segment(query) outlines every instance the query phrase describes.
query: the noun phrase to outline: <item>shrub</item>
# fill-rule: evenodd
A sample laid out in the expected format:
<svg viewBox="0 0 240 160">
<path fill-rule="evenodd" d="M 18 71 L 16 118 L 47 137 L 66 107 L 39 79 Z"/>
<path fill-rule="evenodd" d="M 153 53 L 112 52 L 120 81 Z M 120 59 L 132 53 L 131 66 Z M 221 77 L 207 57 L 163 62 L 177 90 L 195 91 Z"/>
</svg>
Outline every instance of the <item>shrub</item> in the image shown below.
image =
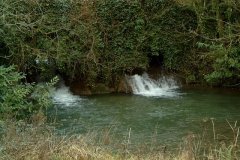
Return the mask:
<svg viewBox="0 0 240 160">
<path fill-rule="evenodd" d="M 35 113 L 44 109 L 50 106 L 51 105 L 50 94 L 49 90 L 51 86 L 55 84 L 57 82 L 57 78 L 55 78 L 51 81 L 52 82 L 45 85 L 37 84 L 39 85 L 23 83 L 22 84 L 21 80 L 24 80 L 25 76 L 22 73 L 16 72 L 13 66 L 8 67 L 0 66 L 0 96 L 1 94 L 0 101 L 0 117 L 1 119 L 14 117 L 12 118 L 26 118 L 30 116 L 28 115 Z"/>
</svg>

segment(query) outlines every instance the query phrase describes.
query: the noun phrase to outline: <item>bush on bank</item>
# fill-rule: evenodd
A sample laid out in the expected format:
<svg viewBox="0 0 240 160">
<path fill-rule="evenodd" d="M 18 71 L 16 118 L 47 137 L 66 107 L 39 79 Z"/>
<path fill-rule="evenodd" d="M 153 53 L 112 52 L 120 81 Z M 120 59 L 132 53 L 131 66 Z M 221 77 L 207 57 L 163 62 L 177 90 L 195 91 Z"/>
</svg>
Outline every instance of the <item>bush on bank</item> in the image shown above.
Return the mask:
<svg viewBox="0 0 240 160">
<path fill-rule="evenodd" d="M 38 85 L 32 84 L 22 83 L 21 80 L 22 80 L 26 77 L 24 75 L 16 71 L 13 66 L 7 67 L 0 66 L 0 120 L 11 119 L 9 118 L 16 119 L 24 119 L 28 120 L 32 115 L 44 111 L 47 107 L 51 106 L 50 92 L 50 88 L 57 82 L 57 78 L 54 78 L 51 82 L 44 85 L 42 84 L 36 84 Z"/>
</svg>

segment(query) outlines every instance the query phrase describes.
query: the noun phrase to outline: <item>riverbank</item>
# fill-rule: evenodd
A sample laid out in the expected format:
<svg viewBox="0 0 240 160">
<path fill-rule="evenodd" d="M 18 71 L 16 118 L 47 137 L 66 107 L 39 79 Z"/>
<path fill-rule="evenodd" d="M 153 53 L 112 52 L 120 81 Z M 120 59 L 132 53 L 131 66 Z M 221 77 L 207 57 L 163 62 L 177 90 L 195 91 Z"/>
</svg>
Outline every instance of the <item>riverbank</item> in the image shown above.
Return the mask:
<svg viewBox="0 0 240 160">
<path fill-rule="evenodd" d="M 196 135 L 190 134 L 184 139 L 177 149 L 173 150 L 170 150 L 163 146 L 157 146 L 145 145 L 139 146 L 133 149 L 130 147 L 134 144 L 131 144 L 130 135 L 126 140 L 121 142 L 111 141 L 111 136 L 106 132 L 102 134 L 92 132 L 84 135 L 78 134 L 69 136 L 67 135 L 61 136 L 56 134 L 53 127 L 42 124 L 29 124 L 22 122 L 7 122 L 4 126 L 4 131 L 1 136 L 0 159 L 3 160 L 10 160 L 8 159 L 17 160 L 23 159 L 40 160 L 91 160 L 141 160 L 193 160 L 197 159 L 201 160 L 205 159 L 212 160 L 227 160 L 238 159 L 239 155 L 238 140 L 239 128 L 236 126 L 228 126 L 233 128 L 233 135 L 235 135 L 235 139 L 224 142 L 217 139 L 210 143 L 203 135 Z"/>
<path fill-rule="evenodd" d="M 160 82 L 171 87 L 168 85 L 174 85 L 178 87 L 178 88 L 187 89 L 208 90 L 206 91 L 213 90 L 218 91 L 218 90 L 223 93 L 226 91 L 227 92 L 231 92 L 240 93 L 240 84 L 232 85 L 220 86 L 210 85 L 204 82 L 198 81 L 191 81 L 187 80 L 184 76 L 179 73 L 169 72 L 162 69 L 158 67 L 154 67 L 156 68 L 152 68 L 146 72 L 144 72 L 136 74 L 129 75 L 125 74 L 126 75 L 119 76 L 118 80 L 116 80 L 114 84 L 109 84 L 98 82 L 97 82 L 90 86 L 85 83 L 85 82 L 80 80 L 76 80 L 71 82 L 67 80 L 66 79 L 66 84 L 75 95 L 86 96 L 104 94 L 118 93 L 129 94 L 134 94 L 134 86 L 131 81 L 133 80 L 130 80 L 137 76 L 141 78 L 146 76 L 148 80 L 152 82 L 156 83 L 156 85 L 161 85 Z M 144 86 L 149 89 L 149 86 Z"/>
</svg>

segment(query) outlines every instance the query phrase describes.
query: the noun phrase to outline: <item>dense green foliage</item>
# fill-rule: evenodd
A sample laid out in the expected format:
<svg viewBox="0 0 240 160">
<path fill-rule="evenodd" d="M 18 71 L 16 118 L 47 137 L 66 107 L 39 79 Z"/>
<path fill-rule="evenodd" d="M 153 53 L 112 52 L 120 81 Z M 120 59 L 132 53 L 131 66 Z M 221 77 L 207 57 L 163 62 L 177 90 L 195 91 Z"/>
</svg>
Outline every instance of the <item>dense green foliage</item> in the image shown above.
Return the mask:
<svg viewBox="0 0 240 160">
<path fill-rule="evenodd" d="M 19 118 L 26 118 L 31 114 L 36 113 L 50 106 L 51 104 L 49 91 L 49 87 L 56 83 L 57 79 L 53 79 L 51 83 L 47 83 L 47 85 L 41 85 L 25 84 L 21 83 L 21 81 L 25 76 L 15 71 L 14 67 L 7 67 L 0 66 L 0 96 L 1 94 L 0 101 L 0 119 L 5 118 L 13 117 L 18 119 Z"/>
<path fill-rule="evenodd" d="M 56 70 L 71 79 L 80 79 L 85 81 L 89 86 L 97 82 L 106 83 L 107 85 L 116 83 L 120 76 L 126 73 L 132 73 L 135 69 L 146 70 L 153 58 L 160 57 L 161 63 L 165 69 L 176 71 L 184 75 L 188 82 L 206 82 L 217 85 L 229 85 L 236 84 L 239 80 L 240 65 L 239 40 L 240 5 L 238 0 L 195 0 L 191 1 L 185 0 L 134 0 L 130 1 L 126 0 L 96 0 L 82 1 L 74 0 L 70 1 L 64 0 L 0 0 L 0 63 L 14 64 L 18 66 L 18 70 L 26 73 L 27 75 L 32 76 L 37 72 L 41 72 L 42 76 L 51 78 Z"/>
<path fill-rule="evenodd" d="M 200 1 L 194 0 L 190 6 L 194 11 L 197 15 L 198 28 L 192 33 L 197 35 L 198 39 L 196 44 L 197 48 L 195 49 L 199 55 L 198 62 L 199 64 L 203 64 L 202 61 L 204 61 L 206 65 L 202 67 L 203 72 L 203 78 L 208 82 L 212 84 L 219 85 L 237 86 L 239 82 L 240 70 L 240 59 L 239 44 L 240 10 L 240 2 L 236 0 L 222 0 Z"/>
</svg>

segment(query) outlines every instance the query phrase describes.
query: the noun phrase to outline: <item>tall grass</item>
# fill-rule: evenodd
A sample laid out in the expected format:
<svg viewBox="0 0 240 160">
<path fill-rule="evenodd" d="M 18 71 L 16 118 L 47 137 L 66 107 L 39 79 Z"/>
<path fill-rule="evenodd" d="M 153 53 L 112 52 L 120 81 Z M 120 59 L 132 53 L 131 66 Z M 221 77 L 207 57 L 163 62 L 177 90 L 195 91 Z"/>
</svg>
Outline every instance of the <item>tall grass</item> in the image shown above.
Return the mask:
<svg viewBox="0 0 240 160">
<path fill-rule="evenodd" d="M 239 127 L 237 127 L 237 123 L 232 124 L 228 122 L 233 134 L 233 140 L 227 142 L 219 141 L 218 140 L 216 132 L 214 131 L 215 140 L 210 143 L 204 135 L 198 135 L 192 134 L 188 135 L 175 151 L 168 151 L 165 147 L 159 146 L 155 146 L 160 149 L 150 149 L 149 145 L 144 146 L 133 149 L 129 149 L 131 134 L 130 130 L 127 140 L 123 142 L 113 142 L 109 131 L 105 131 L 101 134 L 94 132 L 89 133 L 85 135 L 67 135 L 63 136 L 57 135 L 52 127 L 45 125 L 32 125 L 21 122 L 8 122 L 2 127 L 3 131 L 0 143 L 0 160 L 91 160 L 143 160 L 230 160 L 239 159 L 238 137 L 239 131 Z"/>
</svg>

